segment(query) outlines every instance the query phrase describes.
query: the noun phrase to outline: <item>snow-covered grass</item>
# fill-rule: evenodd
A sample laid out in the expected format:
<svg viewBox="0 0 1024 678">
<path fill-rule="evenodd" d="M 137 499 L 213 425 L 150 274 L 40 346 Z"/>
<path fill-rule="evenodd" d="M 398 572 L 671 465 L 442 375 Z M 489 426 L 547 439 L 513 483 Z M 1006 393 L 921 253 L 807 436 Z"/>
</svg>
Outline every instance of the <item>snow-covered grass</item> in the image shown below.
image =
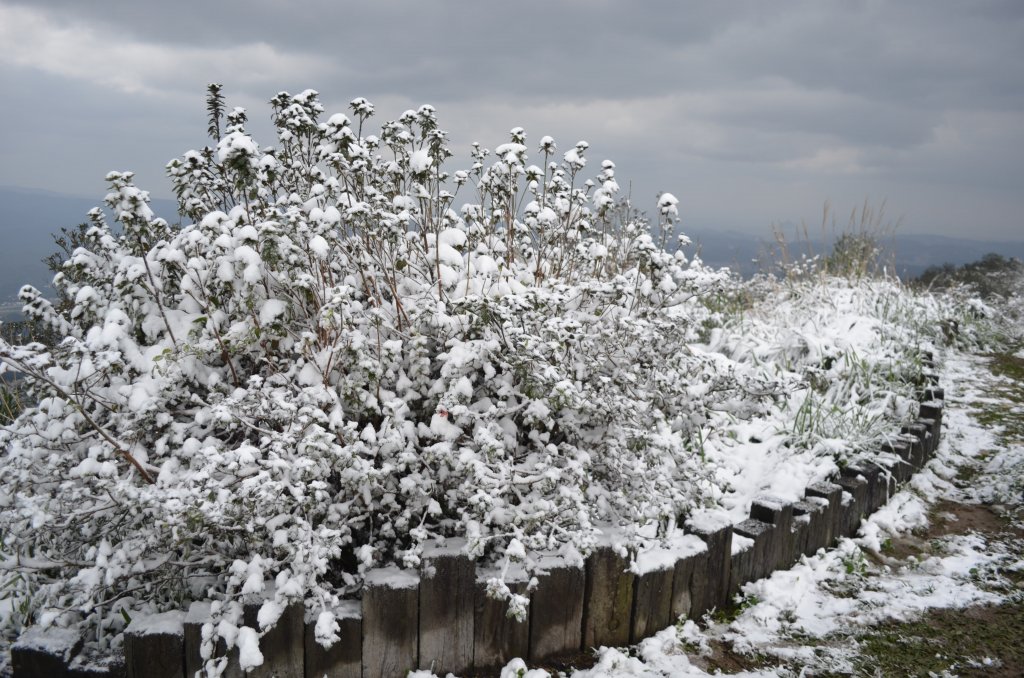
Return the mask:
<svg viewBox="0 0 1024 678">
<path fill-rule="evenodd" d="M 34 404 L 0 432 L 0 551 L 4 595 L 22 614 L 7 616 L 9 637 L 26 622 L 84 626 L 99 645 L 115 643 L 131 614 L 182 608 L 189 599 L 213 598 L 219 635 L 250 640 L 259 629 L 239 630 L 243 595 L 272 595 L 260 625 L 270 625 L 289 600 L 328 610 L 358 589 L 367 570 L 384 566 L 418 567 L 425 547 L 440 539 L 459 537 L 482 565 L 535 564 L 543 551 L 579 558 L 611 531 L 632 555 L 677 539 L 676 524 L 702 514 L 742 519 L 757 493 L 792 499 L 857 454 L 869 454 L 910 415 L 921 380 L 920 352 L 949 342 L 941 322 L 955 319 L 960 343 L 978 343 L 993 311 L 906 290 L 897 281 L 825 277 L 744 283 L 686 256 L 684 236 L 671 248 L 679 200 L 662 193 L 654 224 L 619 197 L 613 162 L 586 179 L 586 141 L 560 151 L 548 136 L 536 143 L 539 165 L 530 164 L 525 131 L 517 128 L 493 151 L 474 146 L 468 169 L 453 171 L 434 110 L 427 105 L 369 131 L 373 106 L 361 98 L 325 121 L 315 91 L 272 99 L 277 146 L 263 147 L 246 133 L 246 112 L 212 107 L 215 143 L 167 165 L 189 225 L 177 229 L 155 215 L 129 173 L 110 173 L 107 203 L 121 226 L 120 235 L 94 210 L 92 227 L 55 280 L 57 304 L 28 287 L 22 293 L 26 313 L 66 338 L 57 345 L 0 343 L 0 369 L 27 376 Z"/>
</svg>

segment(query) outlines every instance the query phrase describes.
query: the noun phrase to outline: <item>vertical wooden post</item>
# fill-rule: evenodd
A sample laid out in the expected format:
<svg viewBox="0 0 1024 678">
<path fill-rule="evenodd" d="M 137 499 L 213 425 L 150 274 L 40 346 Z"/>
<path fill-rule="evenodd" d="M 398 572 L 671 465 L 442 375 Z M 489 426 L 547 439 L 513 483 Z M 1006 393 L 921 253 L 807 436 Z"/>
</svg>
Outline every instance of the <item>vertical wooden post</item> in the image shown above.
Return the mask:
<svg viewBox="0 0 1024 678">
<path fill-rule="evenodd" d="M 181 611 L 174 611 L 146 616 L 136 616 L 124 631 L 125 660 L 128 678 L 184 678 L 184 625 L 185 613 Z"/>
<path fill-rule="evenodd" d="M 700 572 L 702 577 L 706 569 L 707 551 L 707 546 L 705 542 L 695 535 L 690 534 L 683 537 L 673 546 L 679 557 L 676 562 L 673 578 L 671 618 L 689 617 L 693 614 L 694 602 L 693 582 L 695 574 Z"/>
<path fill-rule="evenodd" d="M 707 558 L 704 573 L 694 572 L 695 581 L 702 576 L 706 577 L 706 587 L 694 587 L 695 596 L 693 601 L 695 614 L 699 616 L 713 608 L 722 606 L 730 600 L 728 590 L 730 581 L 732 528 L 728 517 L 723 514 L 704 514 L 691 517 L 686 524 L 688 531 L 703 540 L 707 546 Z"/>
<path fill-rule="evenodd" d="M 258 622 L 258 613 L 263 604 L 262 602 L 245 603 L 243 612 L 245 625 L 262 633 L 259 643 L 264 662 L 246 673 L 246 678 L 276 678 L 280 676 L 304 676 L 304 641 L 305 637 L 304 620 L 304 604 L 300 602 L 289 603 L 275 625 L 264 633 Z"/>
<path fill-rule="evenodd" d="M 320 613 L 316 611 L 306 618 L 304 640 L 305 663 L 304 678 L 321 678 L 326 675 L 332 678 L 361 678 L 362 670 L 362 611 L 359 601 L 351 600 L 343 600 L 339 606 L 331 610 L 339 627 L 337 631 L 338 640 L 328 648 L 317 642 L 315 632 L 316 624 Z"/>
<path fill-rule="evenodd" d="M 733 526 L 734 533 L 754 541 L 751 552 L 750 580 L 761 579 L 773 571 L 774 545 L 777 529 L 775 525 L 754 519 L 748 519 Z"/>
<path fill-rule="evenodd" d="M 729 591 L 730 599 L 740 591 L 743 584 L 753 580 L 752 576 L 755 552 L 755 540 L 734 531 L 732 539 L 732 558 Z"/>
<path fill-rule="evenodd" d="M 68 666 L 81 649 L 83 642 L 79 633 L 70 629 L 54 628 L 43 629 L 35 625 L 27 629 L 11 647 L 11 666 L 14 678 L 39 678 L 44 677 L 65 678 L 68 673 Z"/>
<path fill-rule="evenodd" d="M 628 558 L 615 552 L 611 546 L 600 546 L 591 553 L 586 562 L 583 628 L 583 648 L 614 647 L 629 645 L 630 636 L 630 617 L 636 576 L 630 571 Z"/>
<path fill-rule="evenodd" d="M 659 548 L 637 554 L 635 565 L 637 577 L 634 595 L 630 636 L 633 644 L 667 627 L 672 619 L 671 615 L 673 586 L 676 560 L 669 551 Z"/>
<path fill-rule="evenodd" d="M 773 551 L 769 556 L 769 571 L 790 567 L 797 557 L 793 547 L 792 531 L 793 505 L 785 501 L 772 497 L 761 496 L 753 500 L 750 510 L 750 518 L 771 524 L 776 527 L 773 543 Z"/>
<path fill-rule="evenodd" d="M 821 548 L 826 547 L 828 536 L 828 527 L 826 517 L 827 500 L 813 497 L 809 497 L 804 500 L 794 504 L 794 520 L 801 519 L 806 519 L 806 536 L 804 540 L 802 554 L 812 556 Z"/>
<path fill-rule="evenodd" d="M 539 584 L 533 594 L 530 609 L 530 659 L 535 661 L 574 653 L 582 650 L 582 626 L 585 574 L 581 563 L 571 563 L 559 557 L 545 555 L 539 559 L 539 565 L 546 573 L 538 576 Z"/>
<path fill-rule="evenodd" d="M 424 550 L 419 593 L 419 666 L 441 676 L 451 672 L 459 676 L 473 667 L 474 624 L 475 564 L 464 552 L 465 540 L 450 540 L 445 547 L 429 546 Z"/>
<path fill-rule="evenodd" d="M 854 537 L 861 523 L 862 517 L 866 515 L 868 496 L 868 482 L 859 475 L 855 477 L 840 477 L 837 482 L 850 497 L 849 503 L 843 500 L 844 522 L 842 535 L 848 537 Z"/>
<path fill-rule="evenodd" d="M 475 585 L 474 620 L 474 670 L 478 672 L 489 670 L 496 673 L 513 658 L 529 656 L 530 620 L 518 621 L 508 615 L 508 605 L 507 601 L 490 598 L 487 594 L 487 580 L 501 576 L 499 571 L 479 570 L 477 574 Z M 506 574 L 505 582 L 514 595 L 527 595 L 527 577 L 520 567 Z"/>
<path fill-rule="evenodd" d="M 843 490 L 840 486 L 827 482 L 818 482 L 808 485 L 805 491 L 805 497 L 819 498 L 825 500 L 827 504 L 825 509 L 826 535 L 826 547 L 831 547 L 834 542 L 841 537 L 842 529 L 842 494 Z"/>
<path fill-rule="evenodd" d="M 365 575 L 362 604 L 362 678 L 389 678 L 405 674 L 417 668 L 418 660 L 418 628 L 419 576 L 411 571 L 390 567 L 371 570 Z"/>
</svg>

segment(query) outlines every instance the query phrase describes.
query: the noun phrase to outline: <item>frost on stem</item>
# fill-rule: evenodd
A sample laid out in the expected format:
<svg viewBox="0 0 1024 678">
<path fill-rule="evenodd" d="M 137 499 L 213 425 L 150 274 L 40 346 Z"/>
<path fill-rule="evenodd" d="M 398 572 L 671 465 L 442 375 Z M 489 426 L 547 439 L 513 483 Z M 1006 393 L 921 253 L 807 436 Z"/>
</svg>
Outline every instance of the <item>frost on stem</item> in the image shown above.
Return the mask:
<svg viewBox="0 0 1024 678">
<path fill-rule="evenodd" d="M 553 138 L 540 138 L 538 165 L 531 165 L 526 132 L 518 128 L 493 152 L 476 144 L 467 168 L 450 170 L 446 135 L 429 105 L 369 130 L 373 104 L 356 98 L 350 113 L 325 116 L 317 92 L 279 93 L 270 102 L 277 137 L 271 149 L 249 134 L 245 110 L 226 110 L 211 88 L 213 145 L 186 153 L 166 166 L 188 225 L 178 228 L 155 216 L 129 173 L 111 173 L 107 201 L 120 232 L 96 209 L 84 238 L 53 281 L 69 304 L 57 310 L 32 289 L 23 294 L 27 312 L 66 338 L 54 346 L 2 344 L 0 360 L 28 378 L 34 403 L 0 434 L 0 471 L 5 479 L 0 526 L 4 561 L 27 563 L 20 572 L 34 591 L 32 612 L 119 630 L 122 607 L 176 607 L 183 600 L 210 596 L 219 602 L 216 635 L 240 640 L 253 663 L 258 657 L 232 614 L 244 594 L 272 583 L 276 604 L 303 599 L 329 610 L 339 594 L 357 590 L 366 569 L 392 563 L 416 565 L 426 541 L 467 536 L 472 556 L 497 563 L 514 542 L 514 551 L 591 550 L 597 523 L 659 524 L 706 501 L 708 471 L 689 443 L 710 412 L 721 405 L 740 418 L 755 412 L 766 389 L 751 386 L 742 370 L 723 371 L 708 357 L 687 349 L 712 313 L 699 297 L 726 285 L 726 277 L 657 247 L 644 216 L 619 197 L 613 162 L 604 161 L 595 179 L 585 179 L 587 143 L 580 142 L 559 157 Z M 662 194 L 661 217 L 675 216 L 675 201 Z M 331 636 L 327 619 L 317 635 Z"/>
</svg>

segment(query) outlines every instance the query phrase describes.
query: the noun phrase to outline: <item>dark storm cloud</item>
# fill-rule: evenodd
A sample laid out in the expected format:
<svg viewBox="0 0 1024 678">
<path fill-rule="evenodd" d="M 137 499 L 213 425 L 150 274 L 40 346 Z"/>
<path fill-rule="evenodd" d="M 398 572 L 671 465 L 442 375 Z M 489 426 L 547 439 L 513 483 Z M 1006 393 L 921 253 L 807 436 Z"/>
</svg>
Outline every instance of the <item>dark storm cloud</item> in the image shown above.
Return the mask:
<svg viewBox="0 0 1024 678">
<path fill-rule="evenodd" d="M 146 164 L 142 148 L 153 147 L 152 176 L 158 176 L 168 156 L 202 143 L 202 92 L 206 81 L 224 81 L 230 104 L 247 106 L 266 140 L 266 100 L 279 89 L 316 88 L 332 113 L 356 95 L 371 98 L 386 119 L 422 102 L 435 104 L 458 152 L 472 140 L 497 145 L 513 125 L 525 125 L 533 138 L 551 133 L 564 145 L 587 137 L 597 156 L 614 158 L 644 201 L 663 188 L 683 196 L 685 213 L 732 226 L 760 227 L 771 221 L 798 218 L 826 198 L 856 203 L 869 194 L 908 214 L 943 214 L 931 201 L 951 200 L 949 186 L 960 186 L 959 204 L 970 203 L 992 236 L 1023 235 L 1019 151 L 1024 144 L 1024 4 L 1018 2 L 930 0 L 899 2 L 614 2 L 602 0 L 496 2 L 286 2 L 279 0 L 154 3 L 121 1 L 37 0 L 0 3 L 0 12 L 17 12 L 18 32 L 0 46 L 1 81 L 23 107 L 75 107 L 82 136 L 41 126 L 30 113 L 3 112 L 5 136 L 16 117 L 25 134 L 5 142 L 33 178 L 54 168 L 31 157 L 32 144 L 50 146 L 62 161 L 65 183 L 100 164 L 119 166 L 110 156 Z M 952 232 L 959 224 L 930 219 L 919 227 Z M 13 170 L 4 169 L 0 183 L 17 183 Z M 94 142 L 103 137 L 109 156 Z"/>
</svg>

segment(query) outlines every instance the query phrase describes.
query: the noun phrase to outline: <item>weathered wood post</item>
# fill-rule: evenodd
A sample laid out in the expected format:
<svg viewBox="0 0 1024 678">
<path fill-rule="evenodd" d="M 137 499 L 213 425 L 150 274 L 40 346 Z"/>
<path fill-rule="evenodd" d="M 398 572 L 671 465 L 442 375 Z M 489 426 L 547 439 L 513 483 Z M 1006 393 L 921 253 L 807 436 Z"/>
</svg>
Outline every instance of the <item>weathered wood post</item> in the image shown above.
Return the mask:
<svg viewBox="0 0 1024 678">
<path fill-rule="evenodd" d="M 900 435 L 881 446 L 882 452 L 896 456 L 896 462 L 891 466 L 891 470 L 896 486 L 902 485 L 911 477 L 913 470 L 911 456 L 911 446 L 901 433 Z M 892 493 L 890 490 L 890 497 Z"/>
<path fill-rule="evenodd" d="M 440 675 L 451 673 L 460 675 L 473 667 L 474 626 L 475 564 L 466 554 L 464 548 L 466 543 L 464 539 L 450 539 L 445 546 L 431 545 L 424 549 L 419 590 L 419 667 Z"/>
<path fill-rule="evenodd" d="M 704 541 L 695 535 L 687 534 L 675 540 L 673 544 L 673 548 L 677 558 L 675 565 L 673 579 L 671 616 L 673 620 L 682 617 L 692 618 L 694 605 L 693 582 L 695 574 L 706 572 L 707 546 Z M 726 595 L 731 597 L 731 591 L 727 589 Z"/>
<path fill-rule="evenodd" d="M 853 476 L 841 476 L 836 482 L 844 489 L 843 512 L 844 518 L 842 536 L 851 537 L 855 535 L 861 523 L 861 519 L 867 513 L 868 491 L 868 481 L 859 475 Z M 845 500 L 848 493 L 849 501 Z"/>
<path fill-rule="evenodd" d="M 926 447 L 929 434 L 924 425 L 917 423 L 912 423 L 902 427 L 901 432 L 909 437 L 913 438 L 912 447 L 912 452 L 913 468 L 914 472 L 920 470 L 928 460 L 928 455 Z"/>
<path fill-rule="evenodd" d="M 842 497 L 843 491 L 842 487 L 832 483 L 822 481 L 808 485 L 805 490 L 805 497 L 823 499 L 826 503 L 824 519 L 826 526 L 826 539 L 825 546 L 830 548 L 842 533 Z"/>
<path fill-rule="evenodd" d="M 690 517 L 686 522 L 686 529 L 706 543 L 707 553 L 703 572 L 696 570 L 693 577 L 694 586 L 692 587 L 693 603 L 692 615 L 699 617 L 712 608 L 721 607 L 729 601 L 729 591 L 733 532 L 731 522 L 724 513 L 704 513 Z"/>
<path fill-rule="evenodd" d="M 528 656 L 530 633 L 529 619 L 518 621 L 508 615 L 508 601 L 495 599 L 487 595 L 487 581 L 501 576 L 499 571 L 479 570 L 476 576 L 474 610 L 474 671 L 492 670 L 496 672 L 514 658 Z M 505 583 L 513 594 L 527 596 L 528 578 L 520 566 L 506 573 Z"/>
<path fill-rule="evenodd" d="M 305 678 L 321 678 L 325 675 L 335 678 L 362 678 L 362 610 L 359 601 L 345 600 L 338 606 L 331 610 L 338 625 L 337 633 L 338 639 L 327 649 L 316 640 L 316 626 L 320 614 L 316 611 L 306 618 L 304 639 L 305 661 Z"/>
<path fill-rule="evenodd" d="M 830 528 L 830 516 L 827 516 L 828 500 L 816 497 L 807 497 L 803 500 L 793 504 L 794 516 L 794 522 L 799 521 L 805 523 L 804 536 L 802 543 L 802 553 L 807 556 L 812 556 L 820 549 L 827 546 Z"/>
<path fill-rule="evenodd" d="M 74 657 L 80 652 L 83 642 L 79 633 L 70 629 L 56 628 L 42 629 L 36 625 L 27 629 L 11 646 L 11 666 L 14 678 L 40 678 L 44 676 L 58 678 L 65 678 L 68 674 L 68 668 Z"/>
<path fill-rule="evenodd" d="M 785 501 L 774 497 L 760 496 L 752 501 L 749 518 L 771 524 L 776 527 L 772 541 L 772 551 L 768 556 L 769 571 L 790 567 L 797 557 L 792 542 L 793 505 Z"/>
<path fill-rule="evenodd" d="M 364 579 L 362 606 L 362 677 L 367 678 L 390 678 L 394 676 L 403 676 L 408 672 L 416 669 L 418 662 L 419 576 L 413 572 L 392 567 L 369 570 Z"/>
<path fill-rule="evenodd" d="M 583 648 L 614 647 L 629 645 L 630 636 L 630 621 L 636 576 L 629 568 L 629 559 L 625 554 L 616 552 L 612 545 L 600 545 L 587 557 L 585 568 L 586 572 L 583 619 Z"/>
<path fill-rule="evenodd" d="M 672 605 L 673 583 L 676 561 L 668 549 L 655 548 L 638 554 L 634 564 L 634 571 L 637 576 L 633 599 L 630 638 L 632 643 L 636 643 L 645 638 L 668 626 L 672 620 L 671 611 Z"/>
<path fill-rule="evenodd" d="M 925 427 L 926 432 L 925 439 L 926 443 L 927 459 L 933 458 L 938 446 L 939 439 L 937 423 L 935 419 L 923 417 L 918 417 L 916 423 Z"/>
<path fill-rule="evenodd" d="M 583 563 L 571 562 L 559 556 L 547 555 L 538 558 L 538 564 L 543 573 L 538 575 L 538 585 L 533 594 L 530 607 L 530 646 L 529 657 L 531 661 L 541 660 L 576 653 L 582 649 L 582 627 L 585 578 Z"/>
<path fill-rule="evenodd" d="M 204 661 L 201 656 L 202 636 L 202 627 L 206 624 L 212 622 L 211 601 L 198 601 L 191 604 L 185 616 L 183 625 L 185 662 L 185 678 L 192 678 L 200 670 L 204 668 Z M 214 651 L 214 659 L 228 657 L 228 664 L 221 678 L 243 678 L 243 674 L 239 665 L 237 647 L 227 651 L 225 642 L 221 639 L 216 644 Z"/>
<path fill-rule="evenodd" d="M 878 466 L 862 460 L 857 460 L 841 469 L 841 478 L 863 479 L 865 483 L 863 502 L 859 508 L 862 516 L 866 516 L 874 512 L 877 507 L 884 503 L 879 484 L 879 478 L 880 470 Z"/>
<path fill-rule="evenodd" d="M 184 678 L 184 627 L 185 613 L 181 611 L 172 611 L 153 615 L 139 616 L 133 619 L 124 632 L 124 643 L 127 678 Z"/>
<path fill-rule="evenodd" d="M 300 602 L 292 602 L 287 605 L 276 623 L 264 632 L 259 623 L 259 613 L 265 601 L 246 603 L 243 608 L 243 616 L 245 625 L 263 634 L 259 641 L 260 651 L 263 655 L 264 663 L 246 672 L 246 678 L 276 678 L 282 676 L 304 676 L 304 604 Z"/>
<path fill-rule="evenodd" d="M 926 420 L 930 418 L 934 422 L 932 430 L 933 436 L 937 442 L 941 436 L 941 425 L 944 406 L 941 400 L 932 401 L 921 403 L 919 410 L 919 417 Z"/>
<path fill-rule="evenodd" d="M 753 580 L 752 573 L 754 564 L 755 548 L 755 541 L 734 531 L 732 538 L 732 560 L 730 574 L 729 594 L 731 598 L 739 592 L 743 584 Z"/>
<path fill-rule="evenodd" d="M 759 580 L 774 570 L 773 565 L 775 555 L 774 544 L 776 528 L 773 524 L 754 519 L 748 519 L 733 526 L 733 530 L 736 534 L 751 540 L 753 544 L 750 550 L 750 556 L 749 581 Z"/>
</svg>

